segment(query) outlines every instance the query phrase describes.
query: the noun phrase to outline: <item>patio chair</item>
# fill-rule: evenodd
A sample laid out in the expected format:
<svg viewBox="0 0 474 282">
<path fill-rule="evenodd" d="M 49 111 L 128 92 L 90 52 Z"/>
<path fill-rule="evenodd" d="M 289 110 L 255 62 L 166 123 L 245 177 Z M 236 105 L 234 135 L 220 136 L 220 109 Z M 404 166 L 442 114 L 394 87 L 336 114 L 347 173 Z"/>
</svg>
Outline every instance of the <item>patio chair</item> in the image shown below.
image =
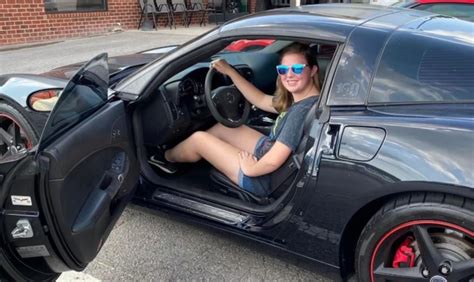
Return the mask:
<svg viewBox="0 0 474 282">
<path fill-rule="evenodd" d="M 185 0 L 172 0 L 173 9 L 173 13 L 182 13 L 182 18 L 184 27 L 189 27 L 192 18 L 192 14 L 196 11 L 193 9 L 193 5 L 189 6 L 187 4 Z"/>
<path fill-rule="evenodd" d="M 147 21 L 149 16 L 152 16 L 154 28 L 156 29 L 155 8 L 149 1 L 152 1 L 150 0 L 139 0 L 139 2 L 141 9 L 141 13 L 138 26 L 138 28 L 139 30 L 146 21 Z"/>
<path fill-rule="evenodd" d="M 169 26 L 171 30 L 173 23 L 174 25 L 174 17 L 173 10 L 171 2 L 171 0 L 153 0 L 154 2 L 154 7 L 156 12 L 157 18 L 157 20 L 159 20 L 159 16 L 162 15 L 166 15 L 167 17 L 167 21 L 165 25 L 166 26 L 170 25 Z M 175 24 L 174 27 L 176 28 Z"/>
<path fill-rule="evenodd" d="M 196 1 L 192 1 L 192 5 L 198 7 L 201 12 L 202 10 L 202 16 L 200 22 L 200 26 L 205 25 L 205 17 L 209 15 L 209 13 L 213 13 L 214 14 L 221 10 L 222 10 L 222 0 L 218 2 L 220 2 L 220 6 L 213 1 L 215 0 L 208 0 L 206 5 L 204 4 L 202 0 L 194 0 Z M 215 22 L 216 26 L 217 24 L 217 19 Z"/>
</svg>

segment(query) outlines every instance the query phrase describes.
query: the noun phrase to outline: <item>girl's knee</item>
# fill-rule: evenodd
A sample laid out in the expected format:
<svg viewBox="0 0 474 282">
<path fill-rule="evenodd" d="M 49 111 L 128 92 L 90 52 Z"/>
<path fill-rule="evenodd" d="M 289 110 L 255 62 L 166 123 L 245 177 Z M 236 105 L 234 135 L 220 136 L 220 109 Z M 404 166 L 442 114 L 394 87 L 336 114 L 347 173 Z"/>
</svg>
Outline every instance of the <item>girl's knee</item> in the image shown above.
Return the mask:
<svg viewBox="0 0 474 282">
<path fill-rule="evenodd" d="M 210 135 L 208 132 L 202 131 L 195 131 L 189 138 L 194 142 L 202 142 L 206 140 Z"/>
</svg>

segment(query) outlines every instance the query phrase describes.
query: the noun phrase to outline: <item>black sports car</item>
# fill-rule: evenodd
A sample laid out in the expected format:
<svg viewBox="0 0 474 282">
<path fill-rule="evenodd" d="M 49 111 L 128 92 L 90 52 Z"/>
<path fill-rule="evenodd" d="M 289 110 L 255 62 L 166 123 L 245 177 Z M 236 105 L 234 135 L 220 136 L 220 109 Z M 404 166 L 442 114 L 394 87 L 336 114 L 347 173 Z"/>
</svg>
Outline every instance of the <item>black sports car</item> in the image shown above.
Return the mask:
<svg viewBox="0 0 474 282">
<path fill-rule="evenodd" d="M 355 273 L 360 281 L 474 281 L 474 66 L 473 23 L 417 11 L 366 5 L 329 4 L 269 11 L 228 22 L 138 70 L 111 88 L 106 54 L 97 56 L 80 69 L 66 85 L 45 125 L 38 146 L 4 158 L 0 164 L 2 184 L 0 195 L 0 277 L 9 280 L 49 280 L 68 270 L 82 271 L 97 255 L 127 203 L 132 200 L 151 209 L 166 209 L 188 219 L 277 247 L 327 265 L 346 279 Z M 273 117 L 251 108 L 227 78 L 209 68 L 209 61 L 223 57 L 256 86 L 268 94 L 274 91 L 279 52 L 294 41 L 308 43 L 317 55 L 322 83 L 321 96 L 304 121 L 304 136 L 296 151 L 271 177 L 273 193 L 264 199 L 241 189 L 205 162 L 191 164 L 176 175 L 166 175 L 148 164 L 157 147 L 171 147 L 196 131 L 208 129 L 217 121 L 229 126 L 245 124 L 264 132 L 271 128 Z M 252 53 L 221 52 L 226 46 L 239 39 L 274 39 L 271 45 Z"/>
</svg>

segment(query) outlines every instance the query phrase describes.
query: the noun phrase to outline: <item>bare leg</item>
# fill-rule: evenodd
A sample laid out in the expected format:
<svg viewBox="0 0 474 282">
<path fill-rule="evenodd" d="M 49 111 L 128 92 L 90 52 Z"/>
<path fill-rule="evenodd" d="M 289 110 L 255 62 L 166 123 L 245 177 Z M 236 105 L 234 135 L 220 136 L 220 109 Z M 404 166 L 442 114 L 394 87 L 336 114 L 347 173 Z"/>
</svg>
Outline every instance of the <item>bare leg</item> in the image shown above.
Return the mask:
<svg viewBox="0 0 474 282">
<path fill-rule="evenodd" d="M 165 152 L 165 158 L 171 162 L 196 162 L 203 158 L 228 177 L 235 183 L 238 184 L 238 175 L 240 167 L 238 155 L 240 149 L 231 145 L 207 132 L 197 131 L 173 148 Z"/>
<path fill-rule="evenodd" d="M 256 145 L 258 141 L 263 135 L 263 134 L 245 125 L 236 128 L 232 128 L 226 127 L 219 123 L 207 130 L 207 132 L 231 145 L 249 153 L 253 154 Z"/>
</svg>

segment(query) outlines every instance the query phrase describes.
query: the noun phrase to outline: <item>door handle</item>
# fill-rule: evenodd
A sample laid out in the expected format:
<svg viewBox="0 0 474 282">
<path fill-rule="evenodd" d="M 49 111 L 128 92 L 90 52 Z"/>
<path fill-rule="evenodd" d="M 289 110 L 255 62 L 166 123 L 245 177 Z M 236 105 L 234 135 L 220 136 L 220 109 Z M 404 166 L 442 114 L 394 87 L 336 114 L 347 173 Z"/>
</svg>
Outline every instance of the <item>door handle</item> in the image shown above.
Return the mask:
<svg viewBox="0 0 474 282">
<path fill-rule="evenodd" d="M 104 191 L 108 194 L 109 194 L 111 198 L 114 198 L 120 189 L 121 185 L 124 181 L 125 177 L 123 173 L 117 173 L 113 171 L 110 170 L 105 172 L 103 176 L 99 182 L 98 188 Z"/>
</svg>

